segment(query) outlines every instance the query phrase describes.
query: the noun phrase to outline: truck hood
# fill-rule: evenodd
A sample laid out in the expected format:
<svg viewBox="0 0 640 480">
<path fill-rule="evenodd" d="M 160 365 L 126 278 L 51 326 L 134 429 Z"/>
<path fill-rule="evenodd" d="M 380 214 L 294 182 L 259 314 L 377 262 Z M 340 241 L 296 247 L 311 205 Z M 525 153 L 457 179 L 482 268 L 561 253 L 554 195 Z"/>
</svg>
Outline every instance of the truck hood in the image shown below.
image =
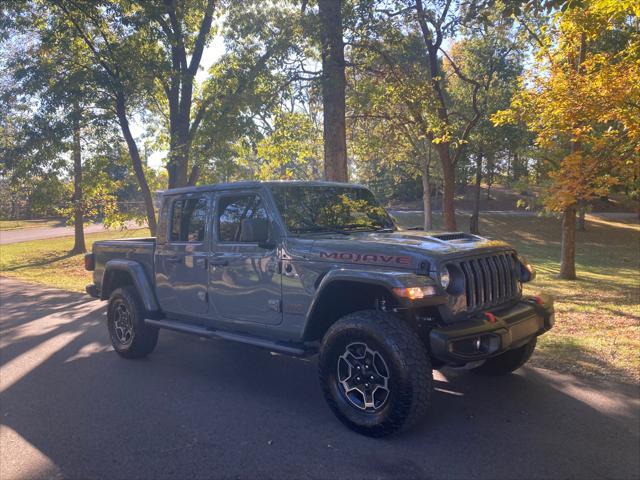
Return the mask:
<svg viewBox="0 0 640 480">
<path fill-rule="evenodd" d="M 459 232 L 430 232 L 405 230 L 392 232 L 355 232 L 349 235 L 333 234 L 292 238 L 288 243 L 288 249 L 292 255 L 301 254 L 306 260 L 346 264 L 359 264 L 376 265 L 408 269 L 424 268 L 424 261 L 431 265 L 450 259 L 508 250 L 513 250 L 507 243 Z"/>
</svg>

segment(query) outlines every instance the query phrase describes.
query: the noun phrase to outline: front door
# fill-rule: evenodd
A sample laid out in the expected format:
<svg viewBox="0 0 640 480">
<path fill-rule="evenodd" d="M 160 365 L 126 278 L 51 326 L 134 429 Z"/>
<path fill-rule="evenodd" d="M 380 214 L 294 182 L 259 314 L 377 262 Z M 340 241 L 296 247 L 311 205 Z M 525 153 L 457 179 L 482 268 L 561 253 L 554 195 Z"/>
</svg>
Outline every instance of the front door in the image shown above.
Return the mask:
<svg viewBox="0 0 640 480">
<path fill-rule="evenodd" d="M 169 204 L 165 206 L 169 215 L 166 236 L 163 243 L 156 245 L 156 278 L 159 301 L 163 310 L 176 317 L 206 317 L 208 310 L 207 288 L 208 278 L 209 234 L 208 218 L 210 194 L 202 193 L 174 197 L 168 200 Z"/>
<path fill-rule="evenodd" d="M 230 193 L 220 193 L 216 199 L 214 239 L 209 270 L 209 294 L 212 312 L 214 318 L 239 325 L 244 323 L 277 324 L 282 322 L 281 303 L 281 277 L 278 266 L 279 261 L 276 248 L 264 248 L 255 243 L 243 241 L 242 224 L 243 219 L 268 219 L 268 212 L 263 200 L 258 192 Z"/>
</svg>

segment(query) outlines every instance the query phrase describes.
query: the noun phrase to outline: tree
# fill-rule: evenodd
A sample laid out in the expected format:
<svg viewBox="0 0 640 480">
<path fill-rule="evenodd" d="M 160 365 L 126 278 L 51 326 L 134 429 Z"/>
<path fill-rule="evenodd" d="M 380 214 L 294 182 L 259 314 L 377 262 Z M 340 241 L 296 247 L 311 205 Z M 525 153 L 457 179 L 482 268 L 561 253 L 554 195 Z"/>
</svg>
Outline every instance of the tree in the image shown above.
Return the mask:
<svg viewBox="0 0 640 480">
<path fill-rule="evenodd" d="M 564 147 L 557 162 L 550 158 L 553 168 L 550 174 L 551 184 L 545 201 L 548 209 L 562 212 L 562 243 L 560 277 L 564 279 L 576 279 L 575 255 L 576 233 L 576 211 L 579 203 L 608 193 L 611 187 L 633 176 L 640 156 L 640 87 L 637 81 L 640 76 L 640 38 L 636 30 L 638 10 L 633 2 L 611 2 L 607 0 L 592 0 L 557 13 L 550 28 L 540 32 L 530 31 L 538 46 L 535 65 L 522 84 L 508 111 L 498 112 L 494 118 L 497 124 L 522 120 L 536 135 L 536 144 L 541 148 L 552 148 L 559 144 Z"/>
<path fill-rule="evenodd" d="M 484 34 L 490 37 L 495 35 L 494 22 L 477 13 L 485 2 L 455 2 L 451 0 L 440 0 L 426 5 L 420 0 L 413 2 L 394 2 L 384 3 L 372 2 L 369 15 L 374 26 L 370 32 L 382 32 L 393 30 L 417 34 L 422 46 L 422 53 L 424 60 L 417 65 L 429 83 L 434 106 L 425 119 L 428 126 L 430 142 L 439 159 L 443 177 L 443 208 L 445 229 L 456 230 L 454 198 L 456 167 L 463 154 L 471 132 L 483 115 L 481 108 L 481 92 L 486 91 L 490 88 L 493 71 L 487 71 L 485 76 L 476 78 L 475 74 L 466 74 L 447 51 L 444 45 L 445 39 L 453 39 L 460 26 L 484 28 Z M 457 115 L 462 106 L 454 103 L 453 96 L 449 93 L 451 76 L 469 85 L 470 93 L 469 97 L 471 115 L 462 118 Z M 510 54 L 510 49 L 492 49 L 492 60 Z M 497 29 L 505 29 L 503 22 L 498 22 Z M 492 61 L 488 63 L 496 68 L 499 62 Z"/>
<path fill-rule="evenodd" d="M 350 81 L 352 88 L 349 105 L 351 113 L 350 126 L 354 138 L 351 149 L 357 162 L 365 165 L 358 171 L 375 186 L 385 175 L 384 171 L 391 175 L 394 187 L 407 178 L 419 178 L 421 182 L 424 211 L 424 229 L 432 230 L 432 137 L 429 122 L 429 113 L 433 107 L 433 96 L 428 82 L 424 78 L 420 65 L 425 60 L 416 34 L 404 34 L 399 30 L 379 27 L 374 36 L 366 28 L 353 46 L 354 67 Z"/>
<path fill-rule="evenodd" d="M 283 63 L 289 53 L 294 22 L 289 19 L 291 10 L 278 5 L 265 6 L 260 2 L 227 3 L 218 4 L 211 0 L 186 1 L 180 0 L 128 2 L 122 1 L 57 0 L 51 3 L 13 0 L 14 16 L 27 24 L 34 24 L 49 35 L 53 48 L 61 48 L 63 38 L 75 39 L 84 49 L 83 64 L 85 69 L 92 72 L 97 94 L 96 102 L 109 111 L 117 121 L 129 150 L 131 161 L 145 201 L 148 225 L 154 235 L 156 226 L 155 210 L 138 145 L 131 128 L 131 118 L 144 114 L 160 120 L 165 128 L 169 152 L 167 166 L 170 188 L 193 184 L 197 181 L 207 149 L 216 147 L 204 144 L 200 129 L 204 124 L 223 126 L 230 118 L 241 113 L 246 93 L 254 88 L 256 78 L 278 62 Z M 221 58 L 222 65 L 214 64 L 203 82 L 197 82 L 196 75 L 200 69 L 205 49 L 215 32 L 223 32 L 230 53 Z M 200 143 L 193 153 L 194 142 Z"/>
<path fill-rule="evenodd" d="M 346 137 L 345 104 L 345 95 L 346 83 L 344 49 L 342 9 L 343 0 L 318 0 L 320 24 L 321 53 L 322 61 L 322 85 L 324 136 L 324 161 L 325 179 L 330 180 L 347 182 L 349 177 L 348 172 Z"/>
<path fill-rule="evenodd" d="M 91 96 L 87 90 L 91 88 L 87 73 L 79 64 L 77 44 L 68 38 L 61 39 L 65 48 L 52 49 L 46 37 L 39 36 L 37 31 L 32 30 L 18 37 L 25 41 L 28 47 L 20 47 L 7 56 L 8 65 L 13 73 L 11 87 L 3 94 L 14 96 L 25 105 L 29 113 L 21 127 L 25 132 L 22 148 L 22 161 L 33 169 L 37 163 L 51 156 L 55 157 L 67 151 L 71 151 L 72 175 L 73 180 L 72 207 L 68 212 L 74 223 L 74 245 L 70 253 L 84 253 L 86 249 L 84 235 L 84 207 L 82 183 L 82 147 L 81 143 L 82 131 L 90 121 L 98 122 L 99 118 L 93 114 L 87 101 Z"/>
<path fill-rule="evenodd" d="M 51 49 L 57 51 L 64 51 L 66 43 L 70 41 L 83 50 L 77 57 L 81 68 L 89 75 L 94 86 L 92 100 L 98 107 L 111 114 L 117 121 L 127 145 L 134 170 L 145 202 L 147 222 L 151 232 L 155 236 L 156 220 L 153 199 L 144 171 L 143 162 L 135 139 L 131 130 L 129 111 L 134 105 L 138 106 L 145 81 L 144 75 L 140 75 L 140 65 L 147 65 L 139 60 L 146 58 L 137 48 L 141 44 L 139 36 L 134 34 L 126 35 L 131 24 L 130 19 L 122 20 L 120 3 L 58 0 L 51 4 L 36 2 L 15 2 L 14 15 L 25 28 L 36 27 Z M 120 42 L 124 37 L 128 42 Z"/>
<path fill-rule="evenodd" d="M 512 20 L 504 18 L 501 11 L 488 14 L 486 21 L 468 28 L 462 27 L 458 39 L 452 46 L 449 55 L 462 74 L 468 78 L 472 76 L 484 86 L 480 90 L 476 90 L 474 85 L 451 73 L 447 77 L 448 92 L 457 108 L 457 115 L 470 120 L 476 114 L 472 95 L 476 95 L 476 109 L 481 113 L 476 125 L 469 135 L 464 149 L 464 153 L 458 160 L 458 171 L 472 156 L 476 166 L 468 165 L 469 171 L 475 171 L 475 196 L 473 212 L 470 222 L 470 233 L 479 234 L 480 195 L 484 167 L 488 199 L 498 157 L 507 154 L 512 142 L 510 136 L 512 128 L 505 126 L 493 126 L 489 117 L 498 110 L 508 107 L 512 96 L 517 87 L 517 78 L 522 72 L 522 50 L 517 37 L 517 29 Z M 452 64 L 445 64 L 445 70 L 452 68 Z"/>
</svg>

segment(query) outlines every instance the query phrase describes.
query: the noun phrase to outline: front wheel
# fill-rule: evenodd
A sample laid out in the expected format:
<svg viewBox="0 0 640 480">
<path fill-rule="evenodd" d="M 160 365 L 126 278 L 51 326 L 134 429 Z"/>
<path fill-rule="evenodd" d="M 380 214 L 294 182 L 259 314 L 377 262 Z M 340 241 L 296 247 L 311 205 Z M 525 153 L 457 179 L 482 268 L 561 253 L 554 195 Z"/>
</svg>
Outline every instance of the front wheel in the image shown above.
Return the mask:
<svg viewBox="0 0 640 480">
<path fill-rule="evenodd" d="M 339 420 L 358 433 L 375 437 L 381 437 L 412 426 L 424 416 L 429 404 L 432 385 L 432 370 L 426 350 L 415 333 L 400 319 L 384 312 L 371 310 L 356 312 L 342 318 L 329 329 L 322 342 L 319 359 L 319 375 L 326 401 Z"/>
<path fill-rule="evenodd" d="M 503 353 L 495 357 L 489 358 L 481 365 L 470 370 L 474 373 L 496 376 L 505 375 L 509 374 L 521 367 L 530 359 L 535 349 L 537 341 L 537 337 L 533 337 L 528 343 L 520 347 Z"/>
<path fill-rule="evenodd" d="M 114 290 L 109 299 L 107 313 L 107 320 L 110 337 L 114 350 L 124 358 L 132 359 L 145 357 L 153 351 L 158 341 L 158 329 L 145 324 L 144 319 L 144 310 L 136 290 L 132 287 L 124 287 Z"/>
</svg>

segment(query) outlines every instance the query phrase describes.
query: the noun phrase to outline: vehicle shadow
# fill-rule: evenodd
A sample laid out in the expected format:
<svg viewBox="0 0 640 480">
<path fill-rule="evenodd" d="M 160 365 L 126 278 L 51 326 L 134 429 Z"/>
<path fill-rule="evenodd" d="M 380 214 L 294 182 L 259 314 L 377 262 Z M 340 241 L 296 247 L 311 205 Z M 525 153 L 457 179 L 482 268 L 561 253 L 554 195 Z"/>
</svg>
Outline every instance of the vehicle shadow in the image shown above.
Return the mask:
<svg viewBox="0 0 640 480">
<path fill-rule="evenodd" d="M 316 362 L 277 355 L 253 347 L 162 332 L 156 351 L 146 359 L 131 362 L 120 358 L 109 347 L 102 305 L 52 290 L 32 293 L 3 285 L 0 330 L 2 340 L 0 385 L 2 433 L 0 478 L 177 478 L 204 477 L 283 478 L 428 478 L 432 477 L 479 478 L 636 477 L 640 469 L 637 448 L 640 439 L 638 389 L 632 386 L 593 383 L 539 369 L 525 368 L 516 374 L 501 378 L 482 377 L 459 371 L 436 372 L 431 411 L 417 428 L 386 439 L 372 439 L 354 434 L 338 422 L 323 401 L 316 373 Z M 71 307 L 65 311 L 65 296 Z"/>
</svg>

